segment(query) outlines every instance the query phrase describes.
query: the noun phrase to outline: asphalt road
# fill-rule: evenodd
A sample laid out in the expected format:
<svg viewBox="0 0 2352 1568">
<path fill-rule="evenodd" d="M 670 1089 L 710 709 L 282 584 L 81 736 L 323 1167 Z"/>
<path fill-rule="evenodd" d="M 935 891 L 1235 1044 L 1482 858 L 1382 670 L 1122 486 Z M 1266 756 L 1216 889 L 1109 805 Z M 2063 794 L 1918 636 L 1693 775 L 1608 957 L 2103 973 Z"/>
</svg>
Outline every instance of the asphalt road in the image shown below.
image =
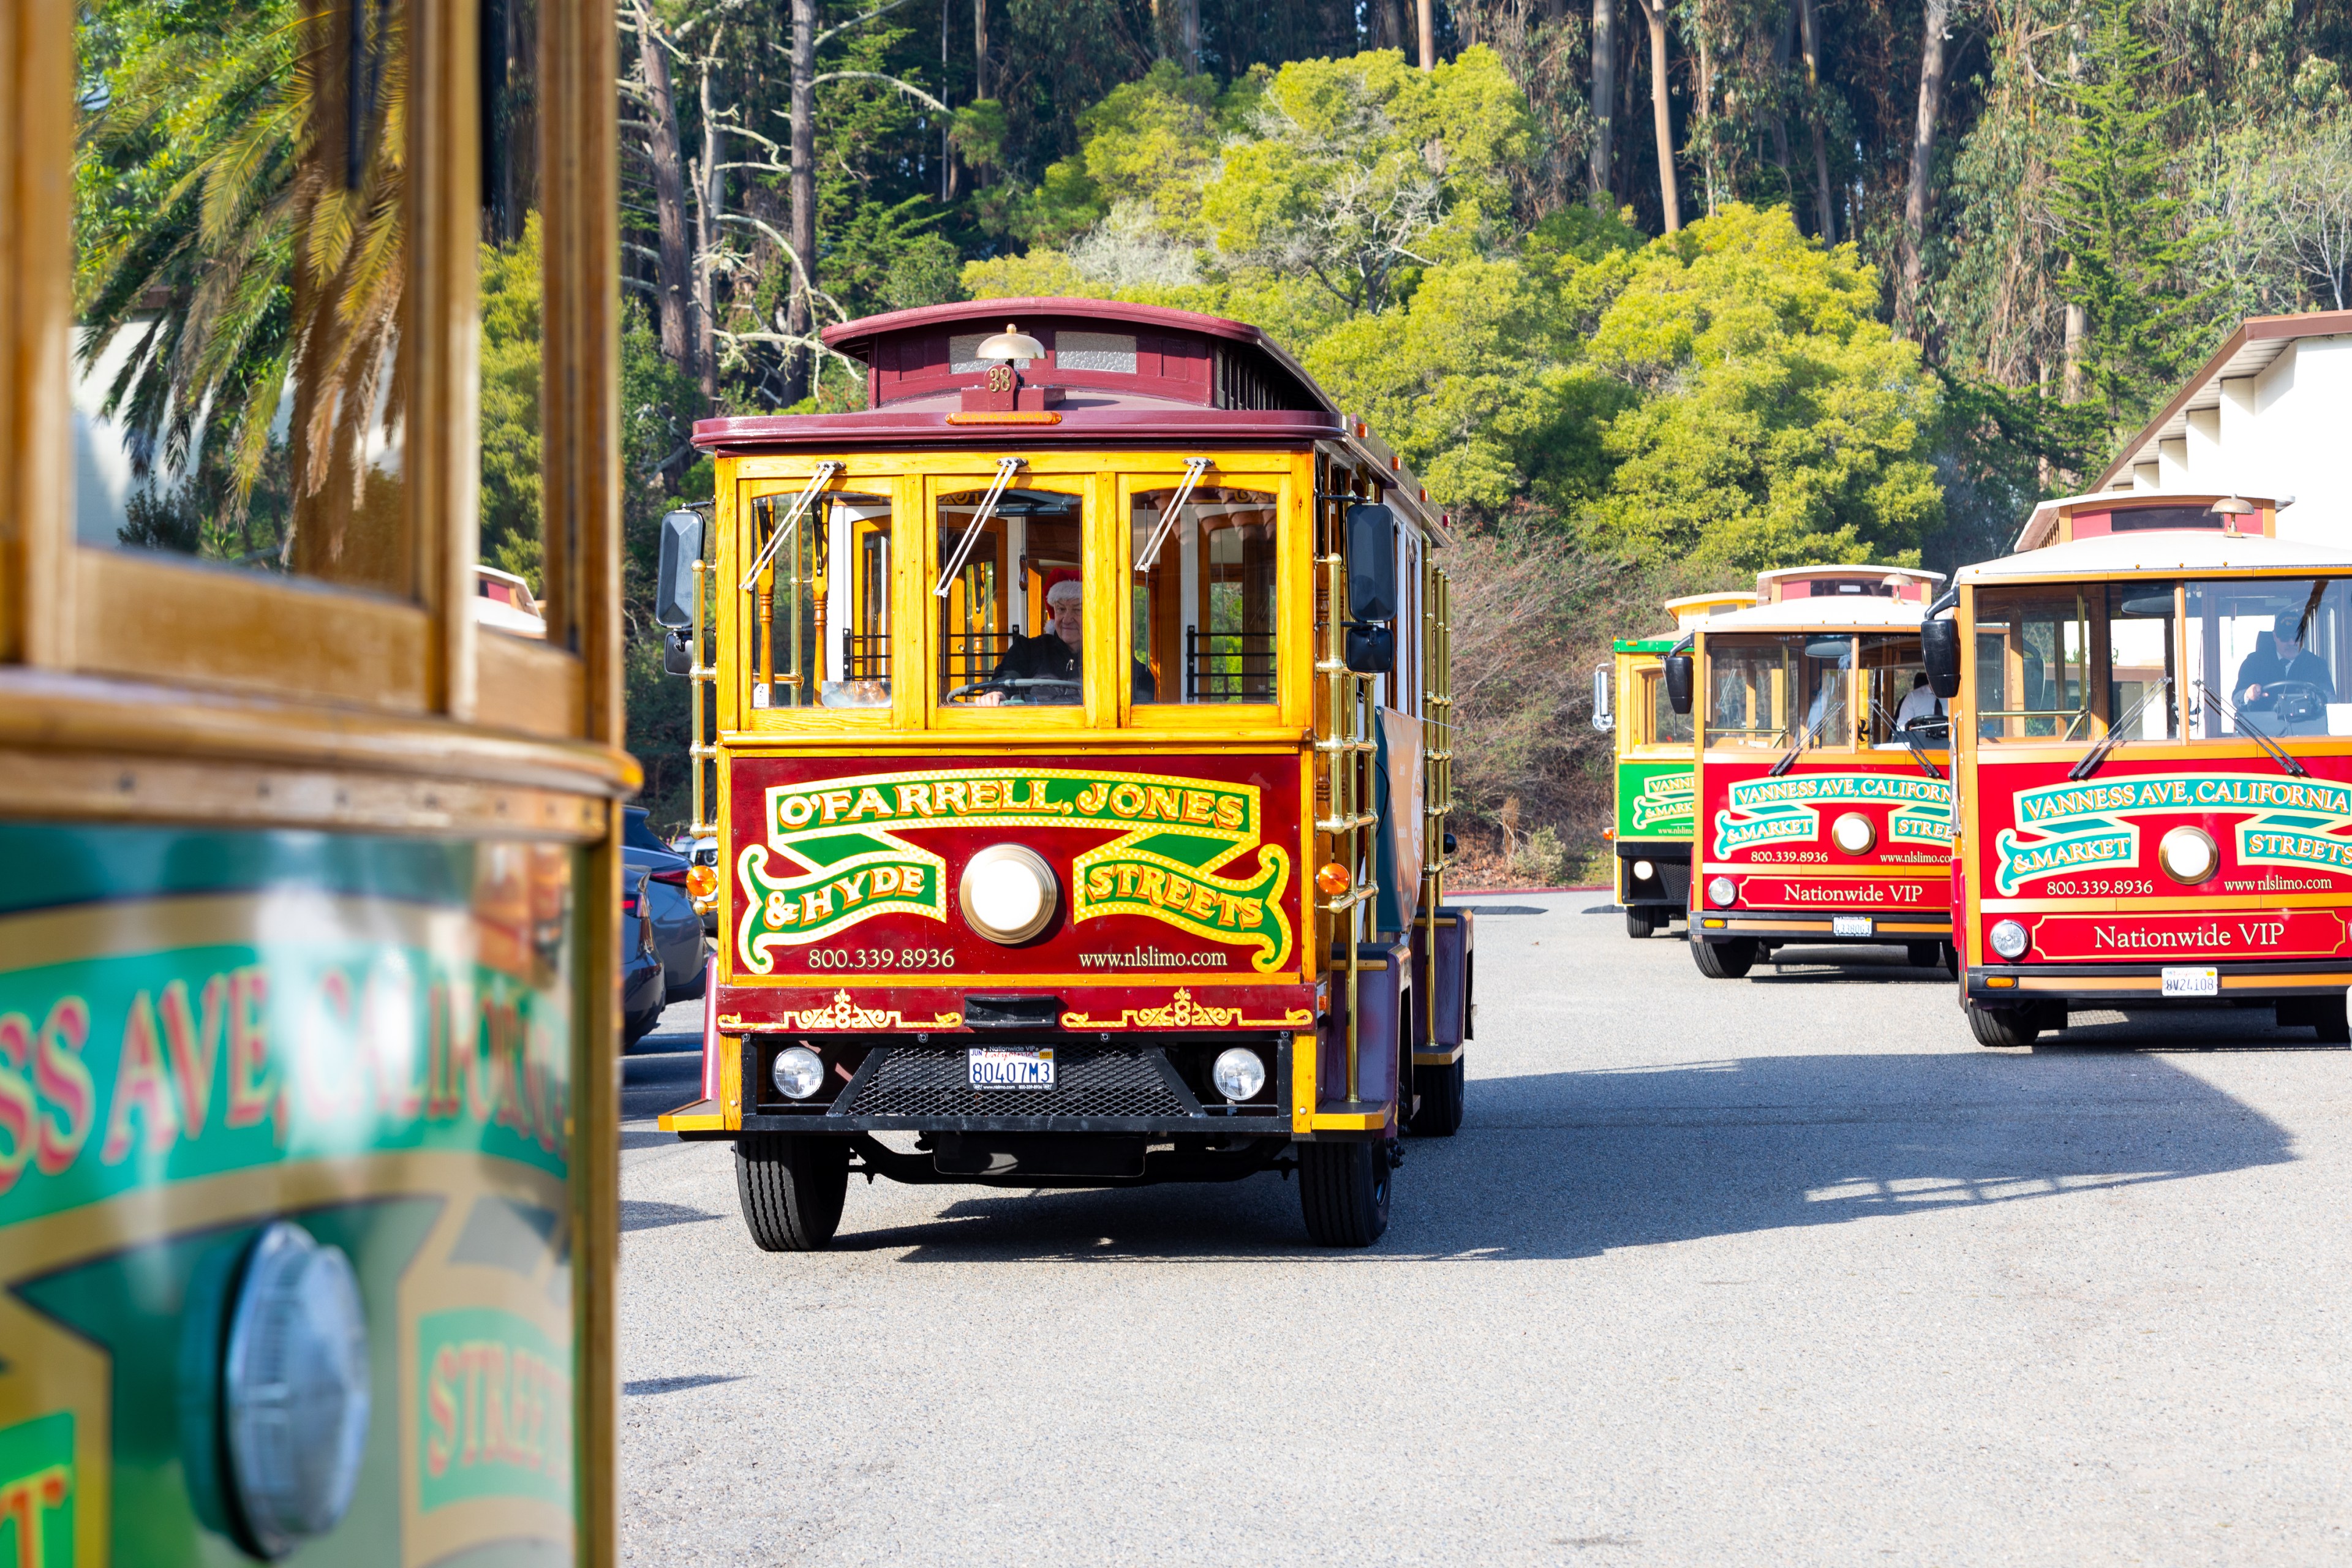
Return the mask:
<svg viewBox="0 0 2352 1568">
<path fill-rule="evenodd" d="M 1466 1125 L 1453 1141 L 1411 1142 L 1388 1237 L 1364 1254 L 1308 1247 L 1294 1186 L 1271 1174 L 1228 1186 L 1029 1194 L 857 1184 L 835 1251 L 804 1258 L 758 1253 L 737 1215 L 729 1147 L 664 1140 L 650 1116 L 695 1094 L 693 1038 L 655 1036 L 627 1063 L 622 1283 L 624 1555 L 634 1562 L 1102 1565 L 1143 1563 L 2338 1564 L 2352 1560 L 2352 1055 L 2226 1012 L 2093 1018 L 2029 1053 L 1975 1047 L 1942 975 L 1886 962 L 1760 968 L 1741 983 L 1700 978 L 1678 939 L 1633 942 L 1591 894 L 1486 898 Z"/>
</svg>

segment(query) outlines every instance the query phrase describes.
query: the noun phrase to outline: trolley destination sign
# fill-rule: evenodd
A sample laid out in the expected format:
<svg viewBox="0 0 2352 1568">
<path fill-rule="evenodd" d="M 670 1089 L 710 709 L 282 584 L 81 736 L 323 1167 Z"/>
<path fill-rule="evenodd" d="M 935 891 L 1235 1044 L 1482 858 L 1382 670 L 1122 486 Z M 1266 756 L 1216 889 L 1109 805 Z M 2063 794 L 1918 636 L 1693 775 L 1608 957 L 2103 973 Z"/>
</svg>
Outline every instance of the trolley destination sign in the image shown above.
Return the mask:
<svg viewBox="0 0 2352 1568">
<path fill-rule="evenodd" d="M 1728 786 L 1725 807 L 1715 814 L 1715 856 L 1727 856 L 1760 844 L 1818 838 L 1821 807 L 1843 805 L 1889 806 L 1887 837 L 1893 841 L 1948 845 L 1951 836 L 1953 789 L 1948 780 L 1888 773 L 1822 772 L 1737 781 Z"/>
<path fill-rule="evenodd" d="M 2014 793 L 2015 827 L 2002 829 L 1996 839 L 1996 887 L 2011 895 L 2031 881 L 2067 872 L 2137 865 L 2140 852 L 2140 816 L 2237 811 L 2252 813 L 2235 826 L 2236 856 L 2241 864 L 2352 874 L 2352 787 L 2334 781 L 2278 775 L 2179 773 L 2100 782 L 2057 784 Z"/>
<path fill-rule="evenodd" d="M 1067 769 L 996 766 L 855 775 L 772 787 L 765 793 L 765 843 L 747 843 L 737 862 L 747 898 L 738 939 L 743 966 L 759 974 L 772 972 L 774 947 L 814 942 L 889 912 L 948 921 L 946 860 L 903 835 L 929 830 L 1038 826 L 1102 829 L 1118 837 L 1075 858 L 1071 870 L 1073 920 L 1124 913 L 1153 919 L 1210 941 L 1255 946 L 1254 967 L 1270 973 L 1292 961 L 1293 933 L 1282 903 L 1292 869 L 1284 847 L 1260 842 L 1264 818 L 1257 787 L 1192 776 Z M 1223 870 L 1254 847 L 1255 863 L 1235 876 Z"/>
</svg>

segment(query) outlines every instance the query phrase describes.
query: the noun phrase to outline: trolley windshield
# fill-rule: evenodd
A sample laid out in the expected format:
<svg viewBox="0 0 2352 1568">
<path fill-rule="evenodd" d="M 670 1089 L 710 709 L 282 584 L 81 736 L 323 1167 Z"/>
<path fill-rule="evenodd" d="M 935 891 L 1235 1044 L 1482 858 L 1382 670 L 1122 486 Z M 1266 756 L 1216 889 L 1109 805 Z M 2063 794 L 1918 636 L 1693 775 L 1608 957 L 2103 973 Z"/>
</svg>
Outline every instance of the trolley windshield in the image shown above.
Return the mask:
<svg viewBox="0 0 2352 1568">
<path fill-rule="evenodd" d="M 1849 714 L 1849 682 L 1855 658 L 1855 639 L 1851 636 L 1781 633 L 1726 635 L 1707 638 L 1706 744 L 1710 748 L 1787 749 L 1792 746 L 1851 746 L 1855 736 Z"/>
<path fill-rule="evenodd" d="M 1989 743 L 2089 743 L 2114 730 L 2125 740 L 2228 741 L 2249 736 L 2352 735 L 2352 704 L 2340 700 L 2352 681 L 2352 578 L 2189 578 L 1979 588 L 1975 608 L 1979 739 Z"/>
</svg>

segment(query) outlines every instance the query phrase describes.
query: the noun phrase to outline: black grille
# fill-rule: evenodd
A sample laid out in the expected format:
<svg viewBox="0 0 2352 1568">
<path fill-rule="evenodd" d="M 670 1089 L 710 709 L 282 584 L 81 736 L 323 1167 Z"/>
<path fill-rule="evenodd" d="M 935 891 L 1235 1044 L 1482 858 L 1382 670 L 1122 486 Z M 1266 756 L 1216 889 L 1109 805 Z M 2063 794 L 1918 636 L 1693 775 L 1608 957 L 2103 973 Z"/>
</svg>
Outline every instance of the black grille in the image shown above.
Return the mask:
<svg viewBox="0 0 2352 1568">
<path fill-rule="evenodd" d="M 1083 1045 L 1055 1045 L 1056 1085 L 1050 1090 L 974 1090 L 970 1085 L 966 1048 L 889 1047 L 842 1113 L 858 1116 L 919 1117 L 1165 1117 L 1200 1114 L 1171 1084 L 1158 1048 Z"/>
</svg>

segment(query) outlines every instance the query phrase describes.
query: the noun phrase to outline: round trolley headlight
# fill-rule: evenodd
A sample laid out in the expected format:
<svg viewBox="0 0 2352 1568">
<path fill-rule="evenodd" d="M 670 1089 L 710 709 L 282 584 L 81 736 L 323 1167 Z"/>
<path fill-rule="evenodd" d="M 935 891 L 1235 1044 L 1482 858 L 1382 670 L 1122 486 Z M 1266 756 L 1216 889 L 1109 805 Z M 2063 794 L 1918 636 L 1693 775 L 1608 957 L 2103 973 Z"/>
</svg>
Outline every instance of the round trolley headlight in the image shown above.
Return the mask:
<svg viewBox="0 0 2352 1568">
<path fill-rule="evenodd" d="M 278 1220 L 255 1241 L 230 1310 L 222 1388 L 228 1466 L 243 1520 L 264 1557 L 281 1557 L 303 1541 L 334 1530 L 351 1504 L 361 1468 L 370 1416 L 371 1378 L 367 1328 L 355 1271 L 341 1248 L 321 1245 L 296 1225 Z"/>
<path fill-rule="evenodd" d="M 2013 920 L 2004 919 L 1994 923 L 1989 933 L 1990 944 L 1996 954 L 2004 959 L 2015 960 L 2023 956 L 2029 946 L 2029 935 L 2023 925 Z"/>
<path fill-rule="evenodd" d="M 1263 1061 L 1255 1052 L 1243 1047 L 1232 1047 L 1221 1053 L 1213 1066 L 1212 1079 L 1217 1090 L 1231 1101 L 1247 1100 L 1257 1093 L 1265 1082 L 1266 1075 Z"/>
<path fill-rule="evenodd" d="M 821 1057 L 805 1046 L 792 1046 L 778 1053 L 772 1065 L 771 1075 L 777 1090 L 790 1100 L 806 1100 L 823 1086 L 824 1071 Z"/>
<path fill-rule="evenodd" d="M 2168 830 L 2158 843 L 2158 860 L 2167 874 L 2179 883 L 2193 885 L 2208 880 L 2219 868 L 2219 850 L 2214 839 L 2201 828 L 2182 824 Z"/>
<path fill-rule="evenodd" d="M 1860 855 L 1869 852 L 1874 846 L 1877 837 L 1875 828 L 1868 817 L 1860 813 L 1848 811 L 1835 818 L 1831 828 L 1832 839 L 1839 849 L 1850 855 Z"/>
<path fill-rule="evenodd" d="M 1707 900 L 1714 907 L 1725 909 L 1730 908 L 1736 900 L 1737 888 L 1731 878 L 1718 876 L 1710 879 L 1707 884 Z"/>
<path fill-rule="evenodd" d="M 1655 867 L 1649 859 L 1640 859 L 1633 862 L 1632 868 L 1635 880 L 1646 881 L 1652 879 L 1655 874 Z"/>
<path fill-rule="evenodd" d="M 1001 844 L 979 850 L 966 864 L 959 885 L 959 903 L 966 922 L 978 933 L 997 943 L 1009 945 L 1028 940 L 1047 926 L 1057 908 L 1057 885 L 1053 870 L 1038 854 L 1021 845 Z"/>
</svg>

